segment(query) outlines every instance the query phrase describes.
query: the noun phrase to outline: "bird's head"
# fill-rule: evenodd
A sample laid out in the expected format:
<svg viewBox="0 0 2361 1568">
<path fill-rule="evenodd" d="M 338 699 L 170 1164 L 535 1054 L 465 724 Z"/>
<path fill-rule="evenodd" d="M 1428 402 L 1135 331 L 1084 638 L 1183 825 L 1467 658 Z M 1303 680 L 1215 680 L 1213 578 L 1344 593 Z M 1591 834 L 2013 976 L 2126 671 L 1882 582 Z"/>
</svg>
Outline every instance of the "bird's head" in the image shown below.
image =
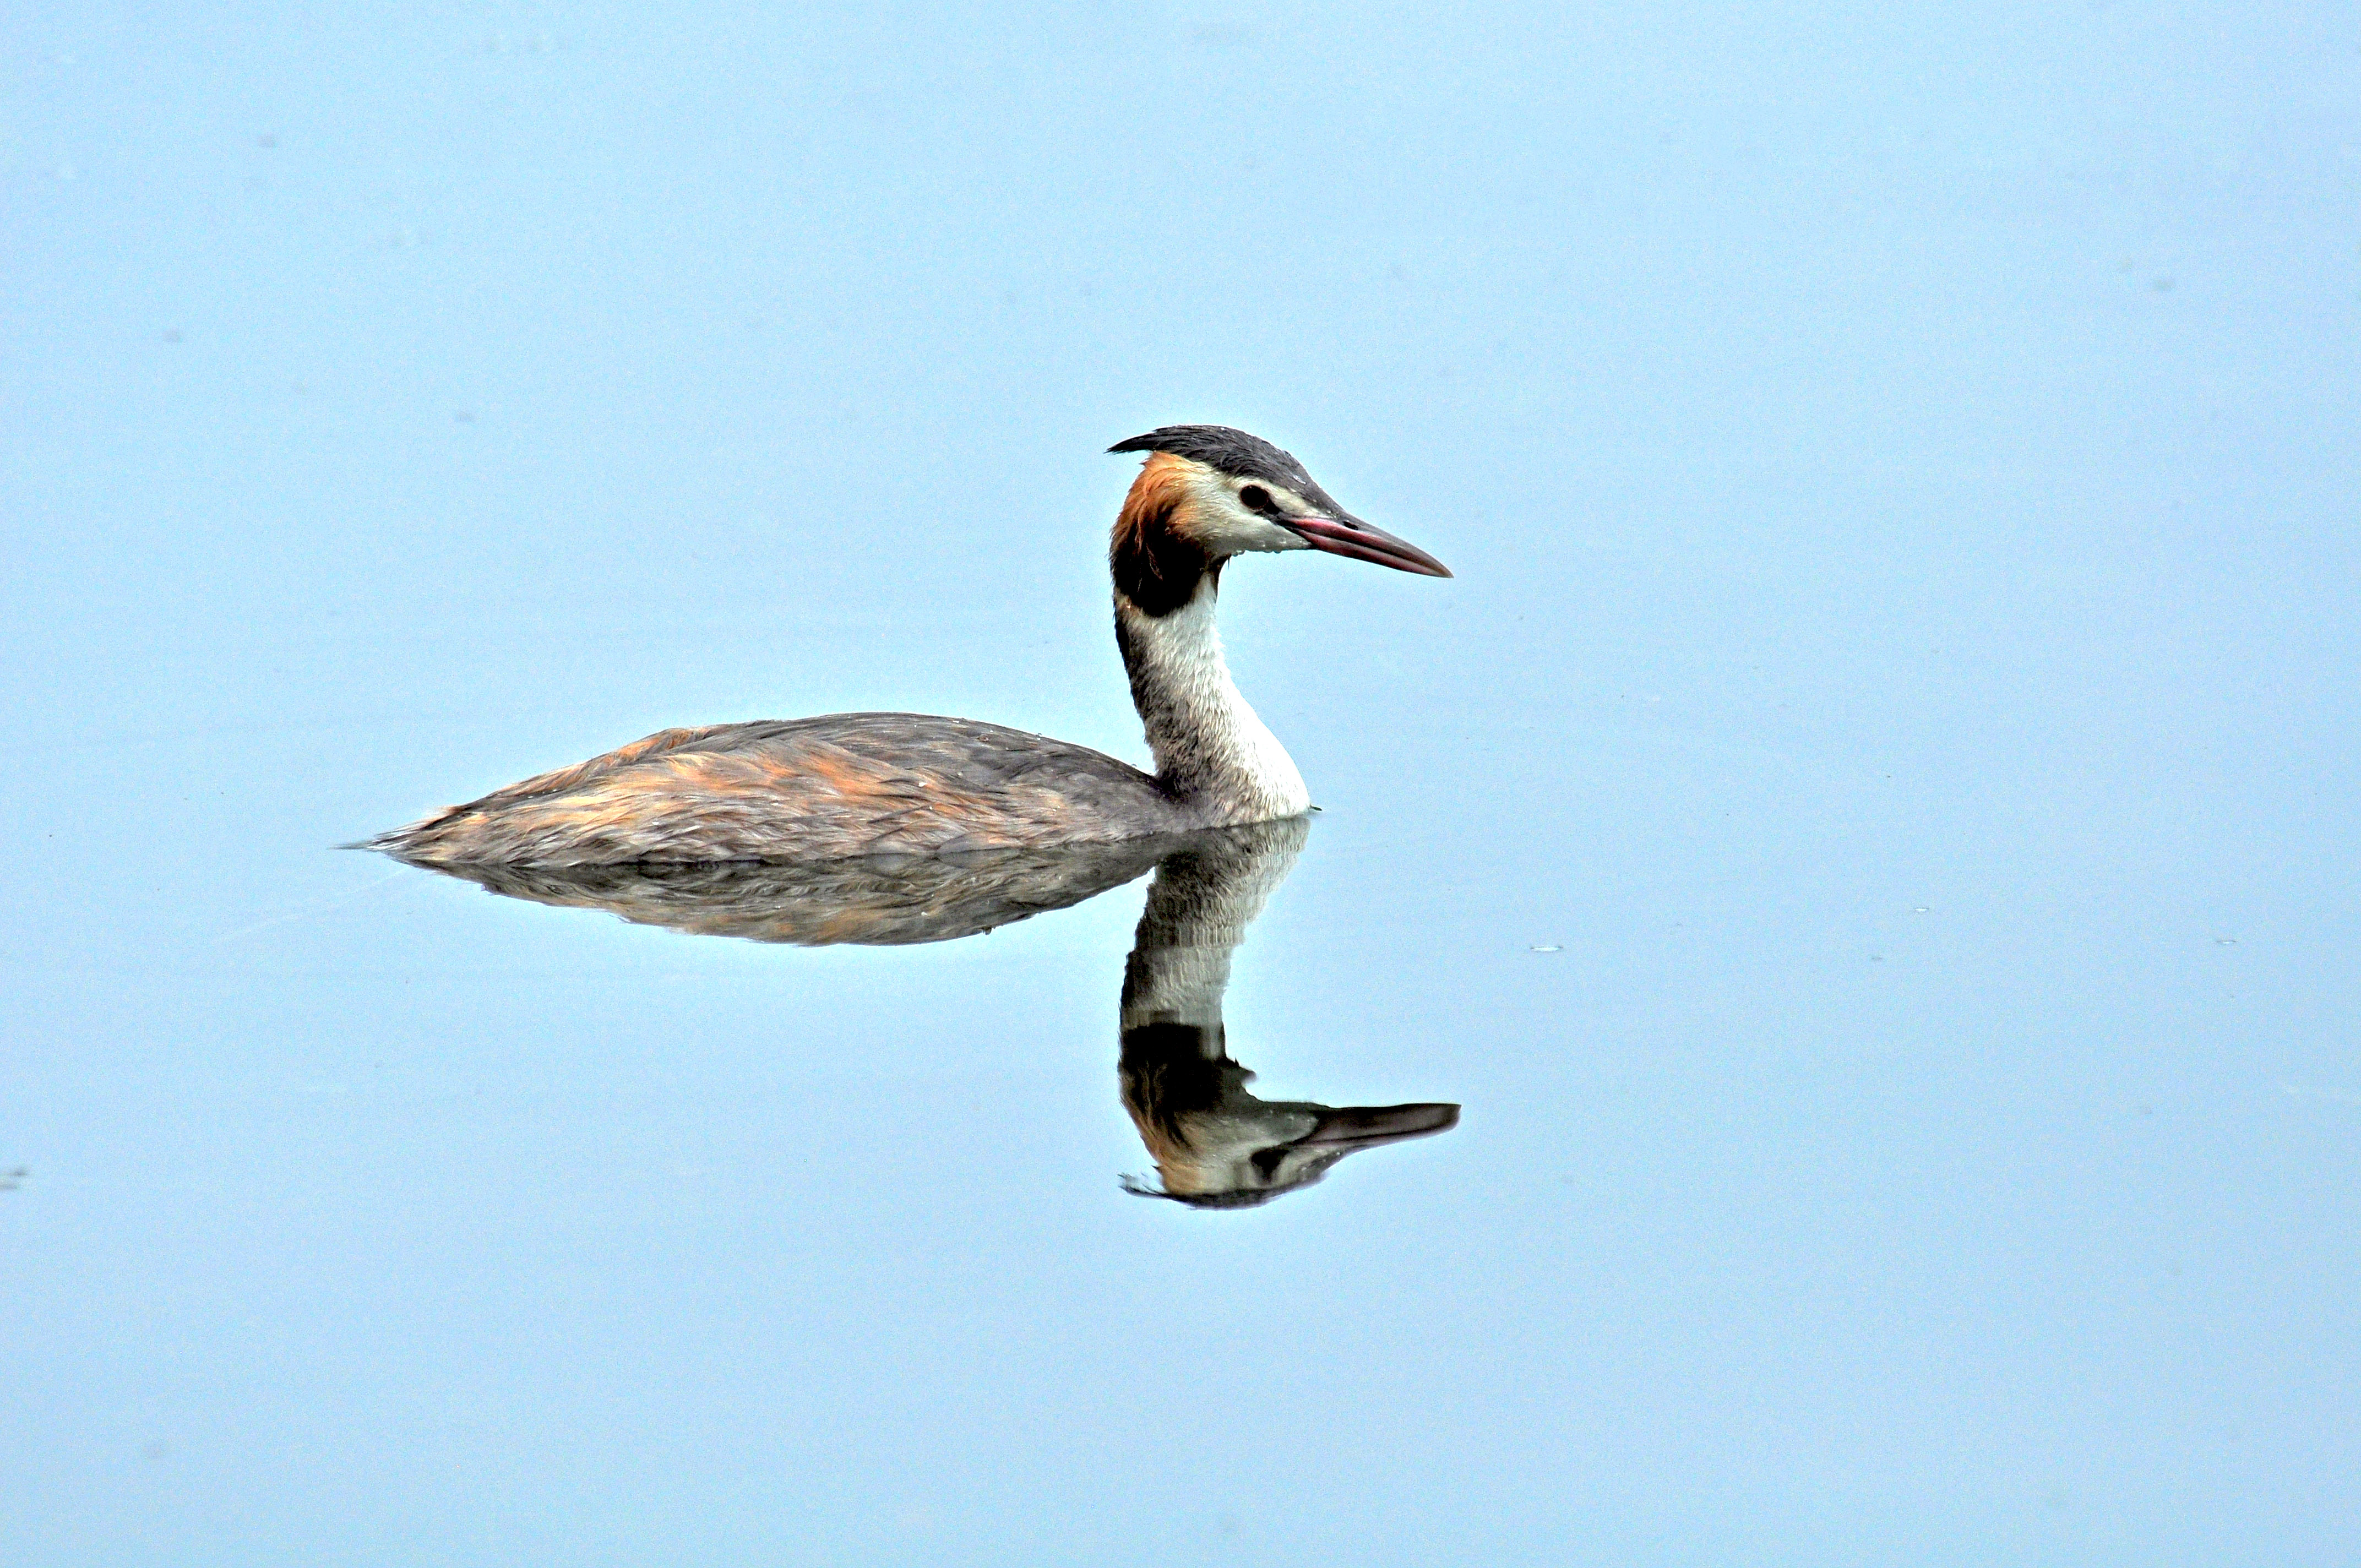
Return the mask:
<svg viewBox="0 0 2361 1568">
<path fill-rule="evenodd" d="M 1217 575 L 1222 563 L 1238 554 L 1315 549 L 1424 576 L 1448 577 L 1453 574 L 1434 556 L 1355 517 L 1328 495 L 1292 455 L 1252 434 L 1221 425 L 1170 425 L 1115 444 L 1109 452 L 1148 454 L 1117 520 L 1112 551 L 1117 587 L 1145 612 L 1156 616 L 1188 601 L 1202 577 Z"/>
<path fill-rule="evenodd" d="M 1125 1105 L 1157 1166 L 1160 1186 L 1126 1179 L 1126 1190 L 1200 1208 L 1247 1208 L 1313 1185 L 1348 1154 L 1449 1130 L 1459 1122 L 1459 1105 L 1436 1102 L 1340 1108 L 1312 1102 L 1263 1102 L 1245 1087 L 1256 1075 L 1222 1053 L 1218 1025 L 1212 1031 L 1170 1023 L 1151 1023 L 1125 1031 L 1120 1072 Z"/>
</svg>

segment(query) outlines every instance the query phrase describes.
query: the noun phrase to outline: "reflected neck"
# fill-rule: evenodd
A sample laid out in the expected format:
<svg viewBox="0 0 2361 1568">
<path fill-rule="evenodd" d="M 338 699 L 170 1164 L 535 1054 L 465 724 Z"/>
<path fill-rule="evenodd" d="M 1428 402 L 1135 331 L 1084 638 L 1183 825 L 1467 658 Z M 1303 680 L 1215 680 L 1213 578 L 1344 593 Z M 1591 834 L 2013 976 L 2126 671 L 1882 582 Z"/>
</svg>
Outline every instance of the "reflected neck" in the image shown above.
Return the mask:
<svg viewBox="0 0 2361 1568">
<path fill-rule="evenodd" d="M 1295 862 L 1309 831 L 1308 818 L 1300 817 L 1245 827 L 1230 833 L 1201 836 L 1160 861 L 1150 884 L 1126 968 L 1121 1001 L 1121 1022 L 1126 1041 L 1138 1032 L 1168 1025 L 1199 1032 L 1201 1052 L 1211 1060 L 1223 1057 L 1223 1006 L 1233 952 Z"/>
</svg>

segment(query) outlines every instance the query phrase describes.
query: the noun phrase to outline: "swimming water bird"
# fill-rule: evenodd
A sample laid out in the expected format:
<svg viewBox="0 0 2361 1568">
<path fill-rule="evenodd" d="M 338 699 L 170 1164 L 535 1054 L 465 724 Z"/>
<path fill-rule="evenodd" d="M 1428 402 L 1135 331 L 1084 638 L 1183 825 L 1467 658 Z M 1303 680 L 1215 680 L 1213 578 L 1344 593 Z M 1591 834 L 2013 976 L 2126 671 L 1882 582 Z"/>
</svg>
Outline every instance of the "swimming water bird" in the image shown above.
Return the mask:
<svg viewBox="0 0 2361 1568">
<path fill-rule="evenodd" d="M 367 841 L 367 846 L 420 864 L 538 866 L 829 860 L 887 853 L 929 854 L 1105 842 L 1290 817 L 1308 810 L 1312 799 L 1292 761 L 1236 690 L 1224 659 L 1213 617 L 1222 567 L 1238 554 L 1317 550 L 1416 574 L 1450 576 L 1437 559 L 1345 512 L 1290 454 L 1249 433 L 1222 426 L 1177 424 L 1116 444 L 1109 452 L 1147 455 L 1113 527 L 1110 554 L 1117 640 L 1157 770 L 1152 775 L 1095 751 L 975 720 L 876 712 L 665 730 L 579 764 L 535 776 Z"/>
</svg>

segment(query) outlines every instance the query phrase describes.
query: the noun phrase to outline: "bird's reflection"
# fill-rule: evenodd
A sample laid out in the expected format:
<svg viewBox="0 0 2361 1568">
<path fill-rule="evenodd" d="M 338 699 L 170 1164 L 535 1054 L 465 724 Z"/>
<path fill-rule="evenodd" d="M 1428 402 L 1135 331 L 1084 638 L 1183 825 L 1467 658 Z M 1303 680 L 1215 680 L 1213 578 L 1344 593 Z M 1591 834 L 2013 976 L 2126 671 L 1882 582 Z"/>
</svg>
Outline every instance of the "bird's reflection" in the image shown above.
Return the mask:
<svg viewBox="0 0 2361 1568">
<path fill-rule="evenodd" d="M 604 909 L 631 922 L 697 934 L 807 946 L 923 944 L 970 936 L 1086 900 L 1139 877 L 1179 839 L 1144 839 L 1063 850 L 1006 850 L 952 856 L 898 856 L 792 863 L 631 864 L 555 867 L 431 864 L 425 868 L 472 881 L 497 894 L 558 906 Z"/>
<path fill-rule="evenodd" d="M 1248 1207 L 1313 1184 L 1347 1154 L 1453 1127 L 1459 1107 L 1443 1102 L 1352 1108 L 1258 1098 L 1246 1089 L 1255 1073 L 1230 1058 L 1222 1012 L 1233 954 L 1261 908 L 1291 869 L 1309 832 L 1303 818 L 1181 836 L 1068 849 L 789 864 L 622 865 L 581 867 L 431 866 L 504 895 L 562 906 L 604 909 L 631 921 L 697 934 L 802 945 L 928 943 L 972 935 L 1089 899 L 1155 870 L 1122 985 L 1119 1076 L 1123 1102 L 1158 1169 L 1160 1186 L 1126 1179 L 1126 1190 L 1205 1208 Z"/>
<path fill-rule="evenodd" d="M 1314 1102 L 1263 1101 L 1246 1088 L 1255 1075 L 1228 1055 L 1223 1009 L 1233 954 L 1267 900 L 1291 869 L 1308 831 L 1303 818 L 1199 836 L 1159 859 L 1126 971 L 1122 995 L 1120 1076 L 1125 1104 L 1160 1174 L 1161 1190 L 1127 1181 L 1127 1190 L 1202 1207 L 1246 1207 L 1315 1183 L 1345 1154 L 1445 1129 L 1457 1122 L 1457 1105 L 1425 1103 L 1377 1107 L 1334 1107 Z"/>
</svg>

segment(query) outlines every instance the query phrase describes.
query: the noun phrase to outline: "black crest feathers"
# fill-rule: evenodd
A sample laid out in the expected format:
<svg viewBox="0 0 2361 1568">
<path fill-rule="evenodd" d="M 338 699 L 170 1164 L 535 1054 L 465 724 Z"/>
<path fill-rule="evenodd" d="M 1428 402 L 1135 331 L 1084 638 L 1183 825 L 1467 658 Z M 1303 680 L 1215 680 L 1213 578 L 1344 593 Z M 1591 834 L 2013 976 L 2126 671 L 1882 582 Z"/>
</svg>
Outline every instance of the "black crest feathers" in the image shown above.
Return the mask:
<svg viewBox="0 0 2361 1568">
<path fill-rule="evenodd" d="M 1171 425 L 1117 443 L 1107 450 L 1112 454 L 1159 452 L 1202 464 L 1231 477 L 1266 480 L 1292 491 L 1334 515 L 1339 509 L 1291 454 L 1249 433 L 1219 425 Z"/>
</svg>

